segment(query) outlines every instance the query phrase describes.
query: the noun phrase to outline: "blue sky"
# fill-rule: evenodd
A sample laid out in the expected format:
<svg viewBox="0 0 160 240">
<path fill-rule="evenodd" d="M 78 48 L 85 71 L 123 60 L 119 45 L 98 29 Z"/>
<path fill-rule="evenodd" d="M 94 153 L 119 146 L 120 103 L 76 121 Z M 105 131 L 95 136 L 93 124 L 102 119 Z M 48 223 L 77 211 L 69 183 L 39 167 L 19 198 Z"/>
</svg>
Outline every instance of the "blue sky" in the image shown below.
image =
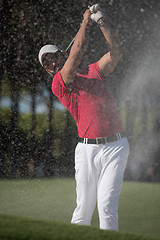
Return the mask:
<svg viewBox="0 0 160 240">
<path fill-rule="evenodd" d="M 19 104 L 19 109 L 20 113 L 30 113 L 31 111 L 31 98 L 28 96 L 26 96 L 22 99 L 21 100 Z M 36 113 L 42 113 L 47 112 L 47 108 L 46 104 L 45 104 L 42 102 L 38 103 L 37 101 L 36 108 Z M 3 107 L 10 107 L 11 103 L 10 99 L 5 97 L 4 96 L 1 100 L 1 104 L 0 105 Z M 54 107 L 59 110 L 63 111 L 64 109 L 63 105 L 60 102 L 56 101 L 54 103 Z"/>
</svg>

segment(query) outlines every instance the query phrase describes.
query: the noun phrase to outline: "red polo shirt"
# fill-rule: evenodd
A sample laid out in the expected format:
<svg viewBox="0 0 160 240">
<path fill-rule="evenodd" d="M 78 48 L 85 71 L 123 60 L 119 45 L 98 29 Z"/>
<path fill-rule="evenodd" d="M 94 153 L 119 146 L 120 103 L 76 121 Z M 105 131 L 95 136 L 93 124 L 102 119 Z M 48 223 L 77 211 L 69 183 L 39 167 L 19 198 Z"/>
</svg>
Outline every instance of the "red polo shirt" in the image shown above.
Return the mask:
<svg viewBox="0 0 160 240">
<path fill-rule="evenodd" d="M 115 101 L 107 89 L 102 75 L 99 69 L 97 62 L 90 65 L 86 68 L 82 70 L 80 74 L 77 74 L 74 81 L 72 85 L 72 89 L 70 90 L 66 87 L 63 81 L 59 72 L 54 76 L 52 84 L 52 92 L 56 95 L 59 100 L 66 108 L 71 114 L 75 120 L 78 130 L 79 137 L 93 139 L 99 137 L 105 137 L 110 136 L 118 132 L 124 131 L 122 125 Z"/>
</svg>

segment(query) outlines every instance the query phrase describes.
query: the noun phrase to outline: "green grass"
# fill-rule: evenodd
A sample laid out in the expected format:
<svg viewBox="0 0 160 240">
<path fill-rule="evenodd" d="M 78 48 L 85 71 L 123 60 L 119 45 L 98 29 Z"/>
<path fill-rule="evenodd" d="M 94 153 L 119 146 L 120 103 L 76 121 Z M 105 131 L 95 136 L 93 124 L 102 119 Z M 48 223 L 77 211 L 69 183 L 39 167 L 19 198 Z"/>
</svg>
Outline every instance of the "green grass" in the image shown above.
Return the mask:
<svg viewBox="0 0 160 240">
<path fill-rule="evenodd" d="M 150 183 L 137 183 L 131 182 L 133 183 L 124 183 L 121 194 L 120 199 L 119 213 L 120 219 L 119 223 L 120 225 L 120 229 L 123 231 L 128 229 L 132 233 L 136 232 L 137 233 L 144 234 L 160 238 L 160 184 Z"/>
<path fill-rule="evenodd" d="M 64 240 L 77 240 L 75 239 L 82 240 L 123 240 L 151 240 L 151 238 L 142 236 L 125 233 L 119 233 L 112 231 L 108 231 L 100 230 L 96 228 L 86 226 L 70 225 L 72 224 L 54 222 L 52 221 L 27 219 L 23 218 L 10 216 L 0 215 L 0 239 L 7 240 Z"/>
<path fill-rule="evenodd" d="M 43 220 L 52 220 L 58 222 L 64 223 L 69 225 L 73 211 L 75 207 L 76 196 L 75 193 L 75 181 L 72 179 L 36 179 L 32 180 L 4 180 L 0 181 L 0 213 L 5 214 Z M 160 239 L 160 184 L 129 182 L 124 182 L 119 203 L 119 231 L 132 233 Z M 93 216 L 92 222 L 92 226 L 98 230 L 98 214 L 96 209 Z"/>
</svg>

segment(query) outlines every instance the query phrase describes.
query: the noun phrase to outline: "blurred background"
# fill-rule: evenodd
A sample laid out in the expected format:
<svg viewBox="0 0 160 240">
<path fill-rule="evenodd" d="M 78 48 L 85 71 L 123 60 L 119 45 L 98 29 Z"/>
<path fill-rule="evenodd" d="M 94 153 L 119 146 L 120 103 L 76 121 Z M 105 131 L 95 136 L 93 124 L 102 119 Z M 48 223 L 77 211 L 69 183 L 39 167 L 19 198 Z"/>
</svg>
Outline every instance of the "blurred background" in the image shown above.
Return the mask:
<svg viewBox="0 0 160 240">
<path fill-rule="evenodd" d="M 38 59 L 38 52 L 44 44 L 56 44 L 62 49 L 66 49 L 78 30 L 82 21 L 84 11 L 91 5 L 97 3 L 96 1 L 75 0 L 59 0 L 0 0 L 0 7 L 1 20 L 0 25 L 0 43 L 1 47 L 0 56 L 0 172 L 0 178 L 29 178 L 63 176 L 74 177 L 74 151 L 77 141 L 77 130 L 73 119 L 52 93 L 51 88 L 52 78 L 42 69 Z M 160 176 L 160 90 L 160 4 L 158 0 L 100 0 L 99 3 L 103 10 L 106 20 L 113 28 L 123 50 L 123 57 L 112 74 L 106 80 L 106 84 L 116 99 L 126 134 L 130 143 L 130 155 L 125 174 L 125 179 L 130 180 L 160 182 Z M 92 27 L 89 46 L 82 61 L 82 65 L 90 64 L 98 60 L 108 49 L 100 30 L 96 24 Z"/>
</svg>

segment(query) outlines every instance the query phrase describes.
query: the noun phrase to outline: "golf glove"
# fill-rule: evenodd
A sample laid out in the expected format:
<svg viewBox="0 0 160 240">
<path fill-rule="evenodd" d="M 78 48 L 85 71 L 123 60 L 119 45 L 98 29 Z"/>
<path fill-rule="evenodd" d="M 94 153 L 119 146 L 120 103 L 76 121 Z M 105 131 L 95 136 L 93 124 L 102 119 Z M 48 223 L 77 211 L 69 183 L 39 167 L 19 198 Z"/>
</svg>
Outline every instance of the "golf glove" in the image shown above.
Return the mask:
<svg viewBox="0 0 160 240">
<path fill-rule="evenodd" d="M 97 21 L 103 17 L 103 15 L 102 10 L 100 8 L 98 4 L 96 4 L 90 7 L 89 8 L 89 9 L 92 14 L 91 15 L 91 19 L 96 22 L 99 22 Z"/>
</svg>

